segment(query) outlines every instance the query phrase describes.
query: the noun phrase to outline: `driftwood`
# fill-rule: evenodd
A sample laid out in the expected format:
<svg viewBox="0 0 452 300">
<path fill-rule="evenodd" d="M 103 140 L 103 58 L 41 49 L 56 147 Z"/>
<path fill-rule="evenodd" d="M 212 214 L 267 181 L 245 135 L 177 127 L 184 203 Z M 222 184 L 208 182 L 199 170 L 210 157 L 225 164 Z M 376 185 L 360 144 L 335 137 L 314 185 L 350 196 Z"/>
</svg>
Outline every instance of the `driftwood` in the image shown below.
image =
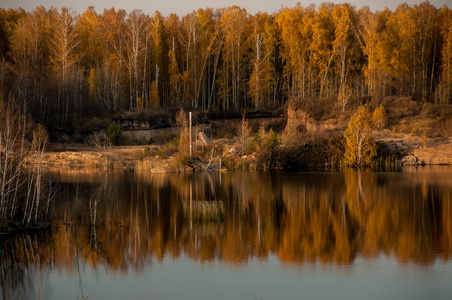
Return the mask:
<svg viewBox="0 0 452 300">
<path fill-rule="evenodd" d="M 196 160 L 192 159 L 192 165 L 195 165 L 203 169 L 204 169 L 205 172 L 214 172 L 218 171 L 218 167 L 212 165 L 213 158 L 214 148 L 212 148 L 209 162 L 205 163 L 199 160 Z"/>
</svg>

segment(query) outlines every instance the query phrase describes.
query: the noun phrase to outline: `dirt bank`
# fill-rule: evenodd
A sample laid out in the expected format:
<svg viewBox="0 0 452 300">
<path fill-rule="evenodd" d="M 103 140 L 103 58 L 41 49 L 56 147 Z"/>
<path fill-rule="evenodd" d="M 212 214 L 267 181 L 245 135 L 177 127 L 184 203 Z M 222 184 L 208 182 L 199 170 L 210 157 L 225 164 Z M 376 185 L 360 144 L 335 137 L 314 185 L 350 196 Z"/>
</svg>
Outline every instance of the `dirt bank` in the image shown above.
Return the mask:
<svg viewBox="0 0 452 300">
<path fill-rule="evenodd" d="M 406 165 L 452 165 L 452 137 L 443 137 L 439 136 L 435 137 L 423 137 L 412 134 L 394 133 L 388 130 L 378 132 L 374 132 L 374 136 L 377 141 L 383 142 L 392 150 L 401 154 L 402 158 L 399 164 Z"/>
</svg>

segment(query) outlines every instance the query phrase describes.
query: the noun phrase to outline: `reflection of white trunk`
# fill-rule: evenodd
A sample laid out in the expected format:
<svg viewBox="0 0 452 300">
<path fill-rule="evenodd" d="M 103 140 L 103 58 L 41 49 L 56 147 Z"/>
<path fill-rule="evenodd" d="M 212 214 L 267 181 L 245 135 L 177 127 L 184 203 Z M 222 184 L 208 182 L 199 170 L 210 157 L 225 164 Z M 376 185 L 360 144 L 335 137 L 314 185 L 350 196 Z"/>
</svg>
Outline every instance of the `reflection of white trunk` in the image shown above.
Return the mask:
<svg viewBox="0 0 452 300">
<path fill-rule="evenodd" d="M 261 220 L 260 215 L 258 215 L 258 224 L 257 229 L 258 243 L 260 246 L 261 242 L 262 231 Z"/>
<path fill-rule="evenodd" d="M 190 233 L 192 230 L 192 222 L 193 206 L 192 191 L 193 187 L 192 189 L 192 184 L 193 184 L 191 180 L 190 189 L 190 213 L 189 217 L 190 227 Z"/>
<path fill-rule="evenodd" d="M 89 201 L 90 209 L 90 218 L 91 224 L 92 226 L 96 226 L 97 210 L 97 200 L 94 200 L 94 206 L 92 203 L 92 198 L 90 198 L 90 203 Z"/>
<path fill-rule="evenodd" d="M 50 201 L 53 197 L 52 196 L 53 191 L 52 186 L 52 181 L 49 181 L 49 187 L 47 200 L 46 209 L 45 218 L 49 218 L 48 217 L 50 205 Z"/>
</svg>

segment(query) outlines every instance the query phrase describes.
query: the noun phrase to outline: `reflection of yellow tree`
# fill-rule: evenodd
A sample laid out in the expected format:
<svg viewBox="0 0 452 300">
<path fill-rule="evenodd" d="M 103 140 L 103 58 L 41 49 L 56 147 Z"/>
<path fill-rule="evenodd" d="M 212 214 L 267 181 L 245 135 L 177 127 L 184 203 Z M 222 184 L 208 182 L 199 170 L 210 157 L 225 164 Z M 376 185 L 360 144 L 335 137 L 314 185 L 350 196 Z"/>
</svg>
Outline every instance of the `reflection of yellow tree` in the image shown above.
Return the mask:
<svg viewBox="0 0 452 300">
<path fill-rule="evenodd" d="M 331 189 L 336 189 L 340 186 L 328 186 L 321 190 L 313 189 L 311 183 L 307 183 L 300 188 L 299 183 L 295 183 L 292 185 L 285 185 L 283 191 L 284 201 L 289 201 L 287 218 L 284 223 L 288 227 L 284 227 L 284 233 L 281 246 L 280 255 L 288 261 L 315 261 L 319 259 L 323 262 L 328 262 L 332 260 L 338 263 L 347 263 L 351 262 L 356 251 L 353 239 L 355 235 L 356 228 L 353 227 L 354 222 L 352 220 L 343 197 L 331 193 Z M 317 182 L 313 185 L 316 186 L 321 182 Z"/>
<path fill-rule="evenodd" d="M 443 222 L 443 227 L 442 225 L 443 230 L 440 242 L 443 252 L 442 259 L 447 260 L 451 258 L 452 252 L 452 189 L 449 189 L 442 191 L 442 198 L 444 202 L 442 209 L 442 214 L 441 218 Z"/>
<path fill-rule="evenodd" d="M 120 176 L 111 178 L 107 181 L 89 185 L 79 184 L 78 192 L 73 192 L 78 186 L 64 187 L 68 195 L 78 196 L 70 199 L 70 205 L 59 208 L 52 235 L 53 240 L 51 252 L 47 246 L 39 246 L 39 256 L 43 266 L 53 261 L 58 269 L 76 272 L 82 261 L 95 270 L 100 265 L 113 272 L 126 272 L 130 269 L 139 270 L 149 265 L 153 259 L 161 260 L 165 257 L 179 258 L 182 254 L 196 261 L 202 262 L 218 260 L 235 264 L 243 263 L 254 257 L 265 258 L 272 252 L 284 262 L 295 263 L 316 262 L 342 264 L 352 263 L 357 255 L 376 257 L 382 253 L 392 255 L 399 260 L 424 264 L 433 263 L 440 253 L 441 259 L 448 260 L 452 253 L 452 190 L 446 181 L 439 185 L 436 181 L 412 178 L 405 180 L 396 174 L 381 175 L 350 170 L 342 173 L 332 174 L 293 176 L 278 176 L 262 173 L 216 174 L 194 174 L 190 177 L 177 174 L 147 177 L 138 176 L 135 181 L 119 184 L 124 179 Z M 220 220 L 187 220 L 183 213 L 182 202 L 189 200 L 191 186 L 193 199 L 222 200 L 225 206 L 224 217 Z M 94 232 L 87 215 L 89 197 L 99 197 L 99 219 Z M 18 243 L 15 256 L 27 259 L 22 244 Z M 37 245 L 47 245 L 45 239 Z"/>
</svg>

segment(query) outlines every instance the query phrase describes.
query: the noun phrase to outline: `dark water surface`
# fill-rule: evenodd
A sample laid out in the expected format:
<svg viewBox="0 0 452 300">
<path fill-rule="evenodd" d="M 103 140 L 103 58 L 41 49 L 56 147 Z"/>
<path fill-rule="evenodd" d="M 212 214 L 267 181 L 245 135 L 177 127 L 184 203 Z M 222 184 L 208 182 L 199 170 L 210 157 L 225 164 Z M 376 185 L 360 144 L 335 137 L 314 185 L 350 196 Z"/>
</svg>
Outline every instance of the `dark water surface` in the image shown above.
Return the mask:
<svg viewBox="0 0 452 300">
<path fill-rule="evenodd" d="M 20 235 L 0 241 L 2 296 L 8 299 L 328 299 L 452 299 L 452 167 L 433 167 L 405 169 L 401 172 L 385 173 L 346 171 L 333 173 L 240 173 L 177 175 L 123 174 L 107 174 L 78 171 L 49 174 L 53 181 L 59 180 L 58 198 L 55 204 L 55 217 L 51 233 Z"/>
</svg>

